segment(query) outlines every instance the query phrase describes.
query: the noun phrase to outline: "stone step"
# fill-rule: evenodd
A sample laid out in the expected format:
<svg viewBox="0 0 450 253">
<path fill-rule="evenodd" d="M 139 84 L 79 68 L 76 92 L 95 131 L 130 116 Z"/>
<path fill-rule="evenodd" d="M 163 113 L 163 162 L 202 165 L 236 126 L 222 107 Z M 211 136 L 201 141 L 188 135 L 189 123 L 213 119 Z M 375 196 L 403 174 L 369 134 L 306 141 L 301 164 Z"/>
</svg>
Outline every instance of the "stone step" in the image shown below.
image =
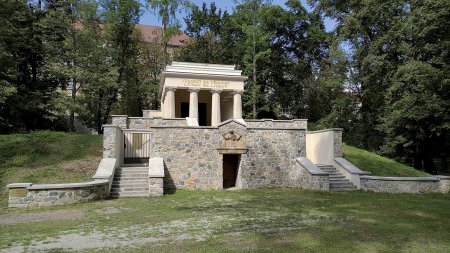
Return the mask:
<svg viewBox="0 0 450 253">
<path fill-rule="evenodd" d="M 341 177 L 331 177 L 330 176 L 329 181 L 341 181 L 348 180 L 343 176 L 339 176 Z"/>
<path fill-rule="evenodd" d="M 114 176 L 114 177 L 121 178 L 126 178 L 124 177 L 128 178 L 132 177 L 137 178 L 148 178 L 148 173 L 122 173 L 124 174 L 120 173 L 116 173 Z"/>
<path fill-rule="evenodd" d="M 148 187 L 148 182 L 141 182 L 127 181 L 124 181 L 120 182 L 114 182 L 112 183 L 112 187 Z"/>
<path fill-rule="evenodd" d="M 142 173 L 148 173 L 149 170 L 147 169 L 116 169 L 115 173 L 137 173 L 135 172 Z"/>
<path fill-rule="evenodd" d="M 337 170 L 333 167 L 320 167 L 318 168 L 324 171 L 335 171 Z"/>
<path fill-rule="evenodd" d="M 329 184 L 330 188 L 355 188 L 356 190 L 356 186 L 355 186 L 351 183 L 347 183 L 337 184 L 331 183 Z"/>
<path fill-rule="evenodd" d="M 345 176 L 341 174 L 343 173 L 335 172 L 333 173 L 332 173 L 327 174 L 331 177 L 342 177 Z"/>
<path fill-rule="evenodd" d="M 330 191 L 338 192 L 349 191 L 355 191 L 356 189 L 356 187 L 352 188 L 330 188 Z"/>
<path fill-rule="evenodd" d="M 148 192 L 149 190 L 148 186 L 146 187 L 112 187 L 111 190 L 112 193 L 121 192 Z"/>
<path fill-rule="evenodd" d="M 115 192 L 110 194 L 111 197 L 148 197 L 150 193 L 146 192 L 136 191 L 138 192 Z"/>
<path fill-rule="evenodd" d="M 137 171 L 135 170 L 140 171 L 147 171 L 150 169 L 147 167 L 120 167 L 115 170 L 117 171 Z"/>
</svg>

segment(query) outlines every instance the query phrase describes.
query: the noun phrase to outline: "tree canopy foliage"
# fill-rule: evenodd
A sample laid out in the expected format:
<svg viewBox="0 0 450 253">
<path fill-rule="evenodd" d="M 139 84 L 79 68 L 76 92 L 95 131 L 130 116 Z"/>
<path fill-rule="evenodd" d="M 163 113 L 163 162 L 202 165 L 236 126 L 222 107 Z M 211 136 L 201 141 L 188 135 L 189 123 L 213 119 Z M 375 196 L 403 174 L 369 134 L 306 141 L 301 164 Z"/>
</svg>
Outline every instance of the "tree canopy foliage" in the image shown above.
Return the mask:
<svg viewBox="0 0 450 253">
<path fill-rule="evenodd" d="M 385 1 L 361 0 L 309 0 L 310 9 L 297 0 L 287 0 L 283 8 L 265 0 L 237 0 L 232 11 L 219 9 L 214 2 L 197 6 L 185 0 L 147 0 L 143 6 L 138 0 L 44 0 L 38 1 L 16 0 L 0 0 L 0 131 L 4 133 L 46 128 L 61 129 L 69 121 L 69 130 L 73 128 L 75 116 L 100 133 L 109 116 L 113 113 L 141 116 L 143 109 L 158 109 L 158 87 L 161 70 L 169 63 L 168 41 L 180 28 L 180 9 L 189 9 L 185 20 L 185 32 L 191 38 L 175 55 L 175 60 L 206 63 L 234 64 L 249 77 L 245 85 L 244 102 L 244 114 L 246 118 L 308 118 L 310 128 L 344 127 L 344 140 L 350 144 L 389 155 L 431 173 L 447 168 L 450 142 L 450 72 L 449 65 L 450 31 L 450 5 L 448 0 L 405 0 Z M 163 26 L 161 43 L 145 43 L 136 27 L 146 7 L 158 15 Z M 326 31 L 324 21 L 327 16 L 337 22 L 334 31 Z"/>
</svg>

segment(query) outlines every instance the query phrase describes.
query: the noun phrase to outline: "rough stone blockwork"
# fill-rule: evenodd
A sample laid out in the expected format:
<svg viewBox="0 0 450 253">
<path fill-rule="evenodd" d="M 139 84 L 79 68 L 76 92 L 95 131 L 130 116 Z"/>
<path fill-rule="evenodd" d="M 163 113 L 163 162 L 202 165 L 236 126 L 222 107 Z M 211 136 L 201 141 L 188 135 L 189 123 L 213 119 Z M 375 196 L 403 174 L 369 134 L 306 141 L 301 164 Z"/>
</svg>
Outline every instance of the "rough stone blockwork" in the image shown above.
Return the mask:
<svg viewBox="0 0 450 253">
<path fill-rule="evenodd" d="M 165 169 L 164 188 L 169 189 L 181 188 L 194 189 L 220 189 L 222 186 L 222 171 L 218 168 L 221 168 L 221 157 L 217 150 L 219 140 L 218 130 L 211 128 L 173 128 L 152 128 L 152 143 L 151 143 L 152 157 L 160 157 L 164 159 L 165 165 Z"/>
<path fill-rule="evenodd" d="M 19 190 L 26 191 L 26 189 L 10 189 L 9 203 L 9 207 L 39 207 L 72 204 L 80 202 L 88 201 L 96 199 L 101 199 L 107 197 L 108 187 L 108 182 L 103 183 L 105 184 L 81 188 L 74 188 L 52 189 L 39 189 L 33 190 L 29 189 L 24 197 L 20 196 L 15 196 L 14 192 Z"/>
<path fill-rule="evenodd" d="M 129 118 L 129 128 L 132 129 L 148 129 L 153 126 L 155 125 L 154 120 L 155 119 L 149 118 Z"/>
<path fill-rule="evenodd" d="M 296 170 L 292 170 L 290 177 L 292 179 L 291 186 L 292 187 L 313 190 L 329 190 L 329 179 L 328 174 L 320 175 L 313 175 L 307 171 L 304 167 L 297 163 L 296 162 L 295 169 Z"/>
<path fill-rule="evenodd" d="M 248 127 L 251 128 L 256 128 L 254 127 L 261 128 L 302 128 L 306 129 L 307 125 L 307 120 L 298 119 L 296 120 L 277 120 L 267 119 L 265 120 L 247 120 L 245 121 Z"/>
<path fill-rule="evenodd" d="M 256 188 L 279 187 L 291 187 L 292 183 L 289 176 L 297 169 L 295 158 L 301 156 L 305 156 L 305 131 L 301 130 L 269 130 L 249 129 L 244 137 L 245 142 L 249 148 L 247 154 L 242 155 L 241 168 L 241 176 L 242 188 Z"/>
<path fill-rule="evenodd" d="M 123 138 L 123 134 L 121 128 L 116 126 L 108 125 L 104 125 L 103 144 L 103 158 L 114 158 L 118 160 L 122 159 L 121 158 L 121 149 L 123 146 L 122 140 Z"/>
<path fill-rule="evenodd" d="M 248 148 L 248 152 L 241 155 L 237 183 L 239 188 L 291 187 L 293 183 L 290 177 L 293 171 L 297 170 L 295 158 L 305 155 L 305 130 L 300 128 L 287 130 L 273 129 L 249 129 L 237 122 L 233 121 L 216 128 L 201 127 L 195 128 L 186 128 L 160 127 L 151 129 L 152 139 L 152 157 L 160 157 L 164 159 L 166 176 L 164 182 L 164 188 L 169 189 L 185 188 L 190 189 L 221 189 L 223 185 L 222 156 L 218 151 L 219 143 L 222 139 L 222 134 L 232 130 L 241 135 Z"/>
<path fill-rule="evenodd" d="M 164 185 L 163 178 L 149 178 L 149 196 L 162 196 L 164 193 Z"/>
<path fill-rule="evenodd" d="M 361 188 L 365 190 L 379 192 L 402 193 L 430 193 L 449 192 L 443 188 L 439 178 L 437 177 L 419 178 L 399 178 L 379 177 L 363 176 L 360 178 L 361 182 Z"/>
</svg>

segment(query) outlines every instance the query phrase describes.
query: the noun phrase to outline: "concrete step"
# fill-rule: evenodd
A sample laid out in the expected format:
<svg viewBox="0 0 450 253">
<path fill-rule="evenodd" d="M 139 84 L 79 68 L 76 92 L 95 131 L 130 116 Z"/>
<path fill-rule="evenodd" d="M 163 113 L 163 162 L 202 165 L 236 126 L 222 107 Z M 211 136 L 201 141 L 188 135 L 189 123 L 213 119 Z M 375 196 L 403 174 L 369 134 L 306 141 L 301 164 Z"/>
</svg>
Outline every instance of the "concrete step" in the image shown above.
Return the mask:
<svg viewBox="0 0 450 253">
<path fill-rule="evenodd" d="M 346 178 L 342 175 L 344 174 L 338 173 L 333 173 L 329 174 L 329 177 L 332 178 L 338 178 L 342 177 Z"/>
<path fill-rule="evenodd" d="M 139 192 L 115 192 L 110 194 L 111 197 L 148 197 L 149 195 L 149 193 L 147 192 L 143 192 L 137 191 Z"/>
<path fill-rule="evenodd" d="M 356 189 L 356 187 L 352 188 L 330 188 L 330 191 L 338 192 L 349 191 L 355 191 Z"/>
<path fill-rule="evenodd" d="M 329 188 L 335 188 L 350 187 L 354 187 L 354 185 L 350 182 L 338 182 L 340 183 L 333 182 L 335 183 L 330 182 L 329 186 L 331 187 Z"/>
<path fill-rule="evenodd" d="M 123 182 L 123 181 L 121 182 L 114 182 L 112 183 L 112 187 L 148 187 L 148 182 L 137 182 L 129 181 Z"/>
<path fill-rule="evenodd" d="M 125 174 L 120 173 L 116 173 L 114 176 L 114 177 L 121 178 L 128 178 L 132 177 L 137 178 L 148 178 L 148 173 L 123 173 Z"/>
<path fill-rule="evenodd" d="M 330 177 L 329 179 L 330 183 L 332 181 L 338 181 L 347 180 L 344 176 L 341 176 L 337 177 Z"/>
<path fill-rule="evenodd" d="M 119 167 L 121 168 L 117 168 L 116 171 L 137 171 L 135 170 L 142 171 L 147 171 L 150 169 L 147 167 Z"/>
<path fill-rule="evenodd" d="M 111 193 L 124 192 L 148 192 L 149 190 L 149 188 L 147 187 L 112 187 L 111 189 Z"/>
</svg>

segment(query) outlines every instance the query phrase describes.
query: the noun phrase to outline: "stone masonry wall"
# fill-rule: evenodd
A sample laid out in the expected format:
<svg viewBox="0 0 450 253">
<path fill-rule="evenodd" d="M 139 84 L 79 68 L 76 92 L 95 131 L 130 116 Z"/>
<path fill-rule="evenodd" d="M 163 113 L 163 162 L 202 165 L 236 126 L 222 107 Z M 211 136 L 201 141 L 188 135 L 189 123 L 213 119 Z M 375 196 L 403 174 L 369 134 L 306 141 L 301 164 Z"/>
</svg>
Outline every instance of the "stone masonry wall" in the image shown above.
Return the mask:
<svg viewBox="0 0 450 253">
<path fill-rule="evenodd" d="M 304 189 L 317 190 L 329 190 L 329 178 L 328 174 L 322 175 L 313 175 L 307 171 L 308 170 L 303 167 L 298 162 L 295 167 L 296 169 L 292 171 L 290 177 L 292 181 L 291 187 L 296 187 Z"/>
<path fill-rule="evenodd" d="M 423 178 L 402 178 L 396 178 L 396 180 L 392 180 L 387 177 L 384 178 L 382 177 L 362 176 L 360 179 L 361 185 L 361 189 L 369 191 L 379 192 L 402 193 L 436 193 L 441 192 L 441 185 L 438 178 L 431 178 L 427 179 Z"/>
<path fill-rule="evenodd" d="M 342 130 L 340 129 L 333 129 L 333 133 L 334 157 L 341 157 L 343 156 L 342 143 Z"/>
<path fill-rule="evenodd" d="M 103 144 L 103 158 L 114 158 L 118 160 L 121 160 L 121 153 L 123 149 L 123 133 L 120 127 L 115 126 L 111 125 L 104 125 Z"/>
<path fill-rule="evenodd" d="M 165 174 L 164 187 L 166 190 L 175 188 L 186 189 L 222 189 L 222 158 L 217 149 L 219 142 L 219 137 L 217 128 L 200 128 L 156 127 L 152 129 L 151 156 L 163 158 L 165 165 Z"/>
<path fill-rule="evenodd" d="M 245 120 L 247 127 L 252 128 L 258 127 L 259 128 L 301 128 L 306 129 L 307 125 L 307 120 L 298 119 L 292 120 L 277 120 L 267 119 L 264 119 L 260 120 Z"/>
<path fill-rule="evenodd" d="M 233 121 L 217 128 L 211 127 L 151 127 L 152 140 L 151 149 L 151 157 L 160 157 L 164 159 L 165 165 L 165 175 L 164 188 L 169 189 L 222 189 L 223 185 L 222 156 L 217 150 L 223 133 L 233 130 L 241 136 L 248 148 L 248 153 L 242 154 L 238 176 L 238 187 L 247 188 L 291 187 L 293 183 L 290 177 L 293 170 L 298 170 L 295 158 L 305 155 L 305 129 L 249 129 L 238 123 Z"/>
<path fill-rule="evenodd" d="M 150 118 L 129 118 L 129 128 L 132 129 L 148 129 L 154 126 L 154 119 Z"/>
<path fill-rule="evenodd" d="M 257 188 L 280 187 L 291 187 L 292 185 L 290 178 L 292 171 L 296 170 L 296 157 L 305 156 L 305 131 L 301 129 L 295 130 L 263 129 L 248 129 L 244 139 L 248 146 L 248 153 L 241 156 L 241 180 L 242 188 Z"/>
<path fill-rule="evenodd" d="M 8 203 L 9 207 L 39 207 L 63 205 L 105 198 L 108 196 L 108 182 L 98 185 L 79 188 L 46 189 L 28 189 L 24 188 L 20 189 L 10 189 L 9 199 Z M 20 191 L 26 191 L 26 196 L 21 196 L 14 194 L 14 191 Z"/>
</svg>

